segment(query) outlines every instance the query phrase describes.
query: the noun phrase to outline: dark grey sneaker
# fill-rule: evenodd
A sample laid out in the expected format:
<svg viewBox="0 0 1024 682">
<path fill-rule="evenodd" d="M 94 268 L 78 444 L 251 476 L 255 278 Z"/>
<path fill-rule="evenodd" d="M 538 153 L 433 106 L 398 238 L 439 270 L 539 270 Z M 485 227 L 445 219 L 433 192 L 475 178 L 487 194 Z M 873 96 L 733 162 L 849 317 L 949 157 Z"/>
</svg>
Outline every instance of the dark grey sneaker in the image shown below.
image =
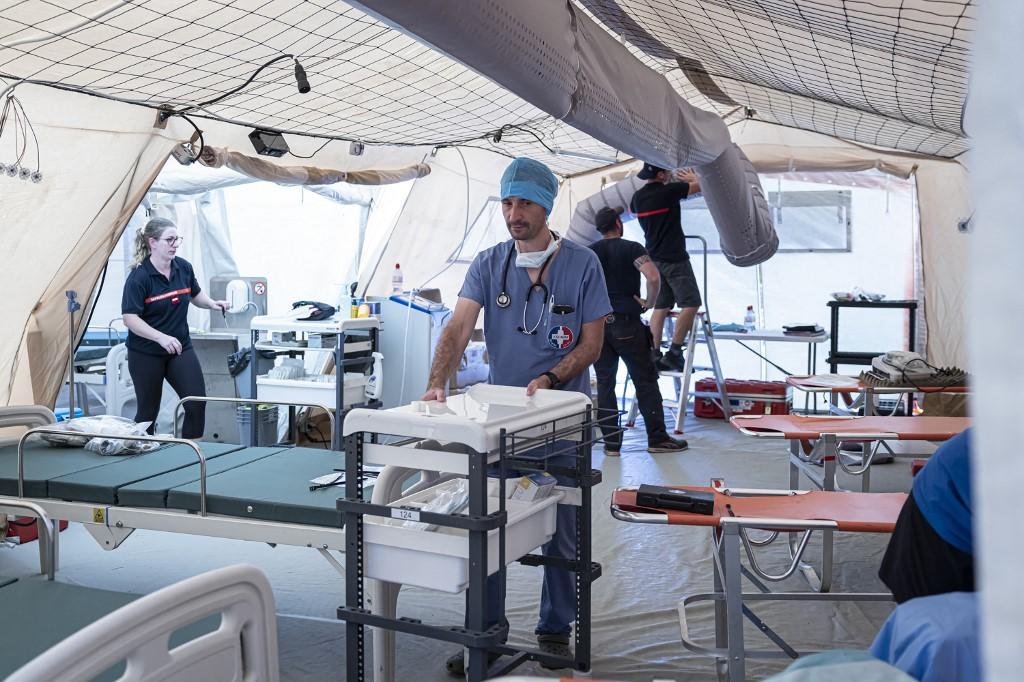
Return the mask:
<svg viewBox="0 0 1024 682">
<path fill-rule="evenodd" d="M 653 453 L 667 453 L 684 451 L 688 449 L 688 444 L 686 440 L 678 440 L 670 438 L 661 442 L 648 444 L 648 452 Z"/>
<path fill-rule="evenodd" d="M 685 362 L 682 353 L 675 354 L 670 351 L 659 358 L 655 363 L 655 367 L 660 371 L 669 371 L 678 372 L 683 370 Z"/>
<path fill-rule="evenodd" d="M 465 677 L 465 651 L 463 650 L 458 653 L 451 656 L 446 660 L 446 670 L 449 674 L 457 676 Z M 501 654 L 494 652 L 489 652 L 487 658 L 489 666 L 500 658 Z"/>
<path fill-rule="evenodd" d="M 573 654 L 569 645 L 569 634 L 538 634 L 537 638 L 539 649 L 542 653 L 565 658 L 571 658 Z M 541 666 L 546 669 L 551 670 L 572 667 L 571 664 L 561 665 L 550 664 L 541 662 Z"/>
</svg>

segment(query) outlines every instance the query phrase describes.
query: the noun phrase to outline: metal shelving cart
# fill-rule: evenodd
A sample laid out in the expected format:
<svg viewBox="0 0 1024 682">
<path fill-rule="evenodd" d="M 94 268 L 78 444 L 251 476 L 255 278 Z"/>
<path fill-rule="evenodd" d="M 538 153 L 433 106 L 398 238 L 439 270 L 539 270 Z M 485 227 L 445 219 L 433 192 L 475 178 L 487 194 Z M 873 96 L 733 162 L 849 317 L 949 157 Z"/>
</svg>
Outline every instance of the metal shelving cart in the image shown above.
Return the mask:
<svg viewBox="0 0 1024 682">
<path fill-rule="evenodd" d="M 257 316 L 251 322 L 251 351 L 253 359 L 260 350 L 268 350 L 294 357 L 309 352 L 333 351 L 335 370 L 335 381 L 319 382 L 300 379 L 273 379 L 251 372 L 251 394 L 257 398 L 287 402 L 291 401 L 333 405 L 336 416 L 334 429 L 331 435 L 331 448 L 338 451 L 342 446 L 341 428 L 346 412 L 353 407 L 378 408 L 381 404 L 379 400 L 366 398 L 365 389 L 375 358 L 379 361 L 379 321 L 375 318 L 335 318 L 319 321 L 300 321 L 285 317 Z M 333 347 L 308 346 L 310 335 L 334 335 Z M 274 333 L 294 335 L 295 340 L 289 343 L 275 342 L 260 335 Z M 251 420 L 252 443 L 256 445 L 258 422 L 254 414 Z M 351 368 L 359 370 L 362 378 L 348 377 L 345 370 Z M 295 408 L 289 407 L 289 424 L 294 424 Z"/>
<path fill-rule="evenodd" d="M 591 561 L 591 488 L 601 481 L 601 472 L 590 467 L 596 421 L 590 398 L 579 393 L 541 390 L 528 399 L 523 388 L 479 385 L 442 403 L 420 403 L 384 410 L 352 410 L 345 419 L 346 482 L 345 497 L 337 501 L 346 529 L 346 602 L 338 610 L 338 618 L 347 621 L 347 680 L 365 680 L 365 626 L 450 642 L 468 649 L 467 678 L 474 681 L 505 674 L 529 659 L 585 672 L 590 669 L 591 585 L 601 574 L 601 566 Z M 516 648 L 506 644 L 508 626 L 504 618 L 506 565 L 517 560 L 527 566 L 557 566 L 573 572 L 576 593 L 575 648 L 572 658 L 555 657 L 537 650 Z M 390 505 L 371 504 L 363 499 L 363 466 L 394 465 L 439 472 L 466 479 L 468 502 L 467 513 L 430 513 L 404 499 Z M 364 582 L 367 578 L 452 592 L 467 591 L 465 623 L 433 624 L 395 615 L 396 589 L 382 603 L 379 583 L 374 582 L 373 610 L 368 609 Z M 525 510 L 504 495 L 504 487 L 493 480 L 514 471 L 546 471 L 569 483 L 556 488 L 557 501 L 542 499 Z M 577 505 L 575 529 L 576 551 L 573 557 L 559 558 L 527 553 L 550 539 L 555 524 L 537 520 L 546 513 L 555 518 L 555 504 Z M 499 575 L 499 625 L 487 627 L 487 584 L 490 573 Z M 437 526 L 437 532 L 423 530 L 401 537 L 381 531 L 408 521 Z M 488 651 L 507 655 L 489 668 Z M 393 658 L 393 650 L 381 652 L 375 635 L 375 654 Z M 377 661 L 378 681 L 389 678 L 379 674 L 388 664 Z M 457 551 L 452 550 L 453 537 L 458 538 Z M 404 439 L 386 445 L 393 436 Z"/>
</svg>

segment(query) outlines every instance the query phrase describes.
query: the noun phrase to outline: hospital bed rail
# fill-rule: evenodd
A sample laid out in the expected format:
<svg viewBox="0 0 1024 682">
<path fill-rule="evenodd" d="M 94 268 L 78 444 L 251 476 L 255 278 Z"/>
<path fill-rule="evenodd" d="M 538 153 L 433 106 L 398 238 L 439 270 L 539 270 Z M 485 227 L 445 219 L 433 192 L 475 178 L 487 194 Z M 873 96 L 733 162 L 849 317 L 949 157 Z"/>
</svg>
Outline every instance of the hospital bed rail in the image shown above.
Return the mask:
<svg viewBox="0 0 1024 682">
<path fill-rule="evenodd" d="M 202 679 L 243 679 L 249 682 L 276 682 L 279 678 L 277 631 L 273 594 L 267 578 L 256 567 L 240 564 L 218 569 L 186 579 L 139 598 L 105 615 L 51 647 L 23 665 L 6 678 L 7 682 L 34 682 L 38 680 L 62 680 L 68 682 L 85 682 L 123 662 L 126 666 L 118 681 L 149 682 L 183 682 Z M 189 638 L 184 643 L 172 646 L 172 635 L 183 635 L 184 629 L 216 616 L 218 624 L 213 630 Z"/>
<path fill-rule="evenodd" d="M 121 435 L 106 434 L 95 432 L 72 431 L 49 427 L 37 427 L 28 430 L 20 437 L 17 450 L 18 480 L 18 498 L 25 498 L 24 489 L 24 470 L 25 444 L 28 439 L 34 435 L 52 435 L 63 436 L 72 435 L 85 438 L 107 438 L 132 441 L 182 445 L 193 450 L 198 459 L 200 475 L 200 516 L 205 517 L 207 513 L 206 495 L 207 485 L 206 467 L 207 463 L 206 458 L 194 441 L 187 439 L 157 436 Z"/>
</svg>

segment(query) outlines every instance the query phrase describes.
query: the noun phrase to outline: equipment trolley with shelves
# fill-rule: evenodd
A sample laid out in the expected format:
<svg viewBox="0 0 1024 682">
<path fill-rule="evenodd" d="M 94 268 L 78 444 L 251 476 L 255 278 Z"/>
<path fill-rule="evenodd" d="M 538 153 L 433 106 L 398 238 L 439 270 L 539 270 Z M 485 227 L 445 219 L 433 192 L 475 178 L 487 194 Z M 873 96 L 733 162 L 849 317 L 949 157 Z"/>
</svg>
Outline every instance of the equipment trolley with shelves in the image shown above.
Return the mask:
<svg viewBox="0 0 1024 682">
<path fill-rule="evenodd" d="M 300 402 L 333 405 L 336 415 L 335 426 L 331 435 L 331 448 L 338 451 L 342 446 L 341 427 L 346 411 L 354 407 L 378 408 L 380 400 L 367 398 L 367 384 L 372 370 L 380 381 L 380 367 L 374 368 L 375 359 L 379 361 L 379 322 L 376 318 L 340 319 L 336 317 L 320 321 L 304 321 L 283 317 L 257 316 L 251 320 L 251 350 L 253 359 L 258 352 L 267 350 L 293 357 L 310 352 L 332 352 L 335 370 L 333 381 L 318 381 L 307 378 L 279 379 L 251 372 L 251 394 L 257 398 L 283 402 Z M 252 418 L 252 443 L 256 444 L 258 420 Z M 294 422 L 294 408 L 289 408 L 289 424 Z M 323 343 L 325 339 L 331 340 L 330 345 L 309 345 L 318 342 Z"/>
<path fill-rule="evenodd" d="M 394 631 L 458 644 L 468 649 L 467 677 L 471 682 L 505 674 L 529 659 L 582 671 L 590 669 L 591 583 L 600 576 L 601 567 L 591 561 L 591 488 L 602 480 L 600 471 L 591 469 L 591 451 L 597 420 L 589 397 L 574 392 L 542 390 L 527 398 L 524 388 L 478 385 L 443 402 L 423 402 L 385 410 L 355 409 L 348 413 L 343 427 L 347 466 L 345 496 L 337 502 L 346 526 L 346 602 L 338 610 L 338 618 L 347 621 L 347 677 L 349 681 L 365 680 L 365 625 L 374 627 L 374 653 L 393 661 Z M 560 567 L 573 572 L 576 595 L 575 650 L 571 659 L 507 645 L 508 625 L 504 618 L 506 565 L 518 560 L 523 565 Z M 362 472 L 366 465 L 393 465 L 444 473 L 442 486 L 464 478 L 469 497 L 465 513 L 435 513 L 422 510 L 420 495 L 407 497 L 385 506 L 364 501 Z M 396 616 L 397 589 L 389 590 L 387 586 L 413 585 L 448 592 L 467 591 L 465 623 L 433 624 Z M 507 498 L 500 483 L 509 472 L 547 471 L 566 481 L 547 497 L 527 502 Z M 527 553 L 545 544 L 555 532 L 555 510 L 558 503 L 578 506 L 575 525 L 576 556 L 561 558 Z M 488 628 L 488 575 L 499 575 L 499 624 Z M 376 680 L 389 679 L 394 670 L 375 656 Z M 435 530 L 411 530 L 407 521 L 436 526 Z M 506 655 L 489 667 L 488 651 Z M 387 582 L 370 584 L 369 600 L 363 582 L 368 578 Z"/>
</svg>

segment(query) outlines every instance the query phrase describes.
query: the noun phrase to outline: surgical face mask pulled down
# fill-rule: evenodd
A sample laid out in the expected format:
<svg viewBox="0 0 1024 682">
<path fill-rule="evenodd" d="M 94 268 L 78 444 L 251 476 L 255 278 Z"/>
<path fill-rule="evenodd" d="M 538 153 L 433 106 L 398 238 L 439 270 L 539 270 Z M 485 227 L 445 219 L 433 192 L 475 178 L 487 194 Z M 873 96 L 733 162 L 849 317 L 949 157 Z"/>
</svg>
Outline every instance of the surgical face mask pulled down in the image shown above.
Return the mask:
<svg viewBox="0 0 1024 682">
<path fill-rule="evenodd" d="M 521 268 L 539 268 L 559 247 L 560 237 L 552 231 L 552 238 L 547 246 L 543 251 L 527 252 L 520 252 L 518 241 L 516 244 L 516 252 L 515 266 Z"/>
</svg>

